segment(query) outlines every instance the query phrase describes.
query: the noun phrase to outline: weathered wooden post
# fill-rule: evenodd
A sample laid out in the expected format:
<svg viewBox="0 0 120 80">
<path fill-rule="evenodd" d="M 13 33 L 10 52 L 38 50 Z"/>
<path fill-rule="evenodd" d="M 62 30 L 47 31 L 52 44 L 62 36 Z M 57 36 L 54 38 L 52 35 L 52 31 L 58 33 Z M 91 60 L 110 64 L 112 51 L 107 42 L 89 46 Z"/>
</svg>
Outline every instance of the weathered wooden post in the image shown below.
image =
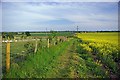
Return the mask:
<svg viewBox="0 0 120 80">
<path fill-rule="evenodd" d="M 48 49 L 49 47 L 49 37 L 48 39 Z"/>
<path fill-rule="evenodd" d="M 36 39 L 35 48 L 34 53 L 38 52 L 37 51 L 37 37 Z"/>
<path fill-rule="evenodd" d="M 6 72 L 8 72 L 10 68 L 10 44 L 9 37 L 6 45 Z"/>
<path fill-rule="evenodd" d="M 54 45 L 56 45 L 56 41 L 54 41 Z"/>
</svg>

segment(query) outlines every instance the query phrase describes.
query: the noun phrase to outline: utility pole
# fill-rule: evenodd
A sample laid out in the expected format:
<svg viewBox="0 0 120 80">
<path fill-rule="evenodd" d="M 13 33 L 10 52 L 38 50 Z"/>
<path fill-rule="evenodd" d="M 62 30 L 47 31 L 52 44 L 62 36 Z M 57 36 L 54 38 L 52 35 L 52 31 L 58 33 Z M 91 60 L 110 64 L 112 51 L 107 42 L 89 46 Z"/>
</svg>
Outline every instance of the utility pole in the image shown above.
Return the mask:
<svg viewBox="0 0 120 80">
<path fill-rule="evenodd" d="M 77 25 L 77 31 L 78 33 L 78 29 L 79 29 Z"/>
<path fill-rule="evenodd" d="M 47 27 L 46 29 L 46 38 L 47 36 Z"/>
</svg>

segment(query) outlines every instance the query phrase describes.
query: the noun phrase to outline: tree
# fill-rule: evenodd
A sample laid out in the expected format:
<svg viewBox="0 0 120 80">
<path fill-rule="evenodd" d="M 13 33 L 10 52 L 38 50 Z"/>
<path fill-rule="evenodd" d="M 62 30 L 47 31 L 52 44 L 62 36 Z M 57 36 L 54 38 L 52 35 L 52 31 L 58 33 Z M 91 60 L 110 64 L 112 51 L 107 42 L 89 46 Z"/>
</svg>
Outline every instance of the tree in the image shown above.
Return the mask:
<svg viewBox="0 0 120 80">
<path fill-rule="evenodd" d="M 56 36 L 56 31 L 52 31 L 51 29 L 50 33 L 51 33 L 53 38 L 57 37 Z"/>
<path fill-rule="evenodd" d="M 8 39 L 9 36 L 10 39 L 14 39 L 14 37 L 15 33 L 11 32 L 2 32 L 2 38 L 4 38 Z"/>
<path fill-rule="evenodd" d="M 31 36 L 30 32 L 25 32 L 26 36 Z"/>
</svg>

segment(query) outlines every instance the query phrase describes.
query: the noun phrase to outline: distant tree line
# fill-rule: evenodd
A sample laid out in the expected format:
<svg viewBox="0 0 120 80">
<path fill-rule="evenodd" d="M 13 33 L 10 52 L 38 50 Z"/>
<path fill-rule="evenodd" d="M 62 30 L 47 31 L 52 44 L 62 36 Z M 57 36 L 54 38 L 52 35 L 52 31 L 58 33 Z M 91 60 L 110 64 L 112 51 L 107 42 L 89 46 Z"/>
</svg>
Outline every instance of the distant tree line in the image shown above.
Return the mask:
<svg viewBox="0 0 120 80">
<path fill-rule="evenodd" d="M 22 32 L 20 33 L 22 34 L 18 34 L 21 32 L 6 32 L 2 32 L 2 38 L 5 38 L 9 39 L 7 38 L 14 39 L 15 34 L 16 35 L 22 35 L 31 36 L 30 32 Z"/>
<path fill-rule="evenodd" d="M 15 35 L 19 34 L 16 32 L 2 32 L 2 38 L 8 38 L 9 36 L 10 39 L 14 39 L 14 35 Z"/>
</svg>

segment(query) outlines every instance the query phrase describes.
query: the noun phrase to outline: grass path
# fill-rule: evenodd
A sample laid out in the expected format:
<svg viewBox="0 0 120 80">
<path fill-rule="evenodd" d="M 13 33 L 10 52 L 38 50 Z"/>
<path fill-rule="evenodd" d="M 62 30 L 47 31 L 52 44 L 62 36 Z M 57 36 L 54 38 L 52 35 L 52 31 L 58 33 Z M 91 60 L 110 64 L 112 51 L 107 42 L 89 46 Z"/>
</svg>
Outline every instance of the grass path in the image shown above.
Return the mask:
<svg viewBox="0 0 120 80">
<path fill-rule="evenodd" d="M 49 78 L 88 78 L 92 77 L 90 78 L 100 77 L 100 76 L 102 77 L 103 75 L 106 76 L 105 71 L 101 69 L 103 69 L 103 67 L 98 65 L 97 63 L 96 65 L 96 62 L 93 57 L 92 58 L 89 54 L 85 54 L 86 56 L 85 60 L 84 57 L 85 57 L 84 54 L 82 54 L 76 53 L 76 45 L 72 43 L 65 51 L 65 52 L 60 55 L 57 59 L 58 60 L 54 60 L 52 64 L 54 65 L 52 66 L 53 68 L 47 72 L 46 77 Z M 91 59 L 90 61 L 88 60 Z"/>
<path fill-rule="evenodd" d="M 80 63 L 78 62 L 79 60 L 78 61 L 79 55 L 78 57 L 77 53 L 73 52 L 75 51 L 75 46 L 72 44 L 70 44 L 70 45 L 63 54 L 60 55 L 57 60 L 56 60 L 52 63 L 54 64 L 58 64 L 54 66 L 53 64 L 53 68 L 53 69 L 47 72 L 47 73 L 46 77 L 53 78 L 77 78 L 78 76 L 77 71 L 75 67 L 77 66 L 75 65 Z"/>
<path fill-rule="evenodd" d="M 55 59 L 53 62 L 53 64 L 52 68 L 53 66 L 52 70 L 49 70 L 46 75 L 46 77 L 54 78 L 53 77 L 55 78 L 58 77 L 67 77 L 67 74 L 68 72 L 66 68 L 67 67 L 69 63 L 69 59 L 71 55 L 70 54 L 69 52 L 68 54 L 68 49 L 71 47 L 69 46 L 65 51 L 65 52 L 58 57 L 56 61 Z M 56 64 L 57 64 L 57 65 L 56 66 Z"/>
</svg>

